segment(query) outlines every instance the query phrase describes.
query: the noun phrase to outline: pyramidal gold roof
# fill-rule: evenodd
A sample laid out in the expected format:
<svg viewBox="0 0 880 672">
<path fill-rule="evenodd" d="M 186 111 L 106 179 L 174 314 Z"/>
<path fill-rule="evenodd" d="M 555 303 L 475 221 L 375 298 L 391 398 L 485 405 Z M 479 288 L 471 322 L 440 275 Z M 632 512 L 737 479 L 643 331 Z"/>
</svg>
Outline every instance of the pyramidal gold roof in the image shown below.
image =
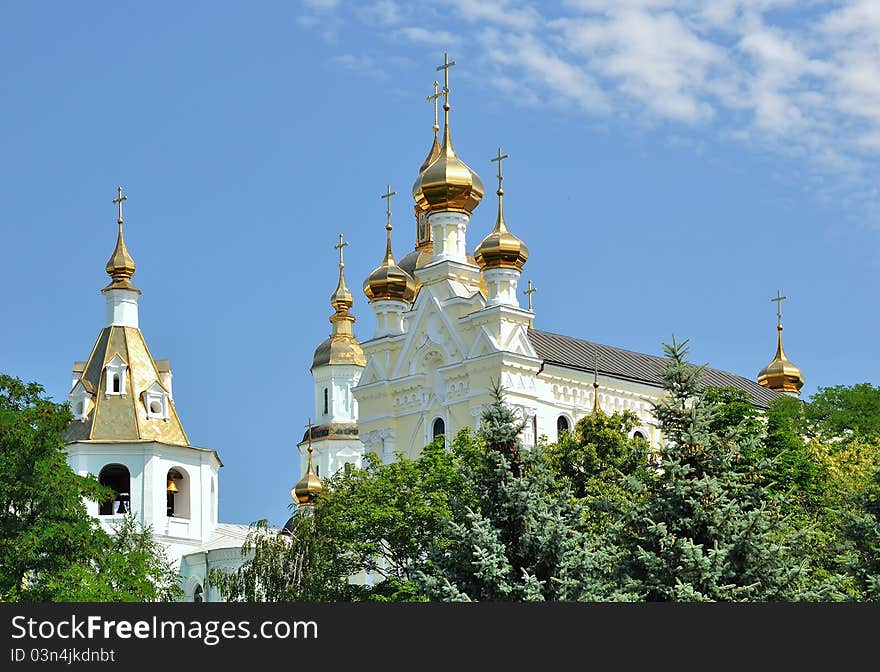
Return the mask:
<svg viewBox="0 0 880 672">
<path fill-rule="evenodd" d="M 156 384 L 163 388 L 156 363 L 149 351 L 139 328 L 120 326 L 108 326 L 101 331 L 78 381 L 94 399 L 94 404 L 84 421 L 75 420 L 65 433 L 65 441 L 156 441 L 173 445 L 191 446 L 176 411 L 173 401 L 168 398 L 168 419 L 148 418 L 144 393 Z M 107 366 L 117 355 L 126 365 L 124 395 L 107 394 Z"/>
</svg>

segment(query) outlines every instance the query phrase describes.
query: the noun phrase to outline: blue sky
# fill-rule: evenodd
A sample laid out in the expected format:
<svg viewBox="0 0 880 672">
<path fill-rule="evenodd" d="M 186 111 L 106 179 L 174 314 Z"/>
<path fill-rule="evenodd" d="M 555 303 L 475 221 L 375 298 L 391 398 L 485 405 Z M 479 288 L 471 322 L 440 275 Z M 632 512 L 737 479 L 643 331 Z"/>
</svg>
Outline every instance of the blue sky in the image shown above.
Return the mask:
<svg viewBox="0 0 880 672">
<path fill-rule="evenodd" d="M 471 251 L 494 224 L 494 154 L 500 145 L 511 158 L 505 162 L 505 218 L 531 251 L 522 279 L 535 283 L 536 328 L 656 354 L 671 336 L 690 339 L 692 360 L 753 378 L 774 353 L 776 316 L 770 298 L 783 290 L 786 352 L 806 375 L 805 397 L 825 386 L 879 381 L 877 279 L 880 268 L 880 5 L 871 0 L 797 2 L 786 0 L 585 0 L 557 3 L 490 0 L 351 3 L 314 0 L 307 2 L 4 3 L 0 9 L 0 150 L 0 303 L 0 371 L 42 383 L 55 400 L 66 400 L 72 361 L 86 358 L 104 321 L 104 265 L 115 244 L 115 186 L 125 187 L 127 244 L 137 264 L 141 327 L 154 357 L 172 359 L 176 407 L 192 442 L 221 454 L 221 520 L 244 523 L 263 517 L 282 524 L 299 471 L 295 445 L 313 408 L 309 367 L 314 347 L 329 333 L 330 297 L 336 278 L 334 243 L 340 230 L 347 238 L 346 275 L 354 290 L 380 261 L 384 250 L 384 190 L 387 182 L 399 193 L 394 202 L 394 249 L 399 259 L 413 246 L 411 185 L 431 143 L 432 106 L 426 101 L 445 50 L 457 64 L 451 71 L 452 134 L 458 154 L 482 177 L 488 191 L 467 232 Z M 374 327 L 366 298 L 357 290 L 355 331 L 365 341 Z"/>
</svg>

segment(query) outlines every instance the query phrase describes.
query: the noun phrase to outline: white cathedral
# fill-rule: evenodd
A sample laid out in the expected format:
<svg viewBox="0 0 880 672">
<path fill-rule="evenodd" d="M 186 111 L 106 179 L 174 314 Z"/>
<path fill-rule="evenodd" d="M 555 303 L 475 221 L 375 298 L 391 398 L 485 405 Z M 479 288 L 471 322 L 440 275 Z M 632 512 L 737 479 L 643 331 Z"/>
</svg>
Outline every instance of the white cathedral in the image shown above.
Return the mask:
<svg viewBox="0 0 880 672">
<path fill-rule="evenodd" d="M 344 279 L 343 236 L 339 236 L 339 280 L 331 299 L 333 333 L 315 351 L 311 369 L 314 380 L 316 426 L 309 429 L 299 445 L 304 479 L 294 490 L 293 497 L 308 501 L 307 475 L 329 475 L 349 463 L 357 466 L 366 450 L 389 462 L 398 454 L 412 459 L 439 435 L 453 436 L 464 427 L 477 428 L 484 408 L 492 401 L 493 384 L 501 382 L 507 402 L 525 422 L 522 438 L 525 445 L 535 445 L 542 436 L 553 442 L 587 413 L 631 410 L 640 421 L 634 431 L 655 447 L 662 438 L 651 405 L 663 394 L 661 374 L 667 364 L 663 358 L 535 329 L 530 287 L 520 291 L 521 274 L 528 257 L 527 245 L 509 230 L 504 213 L 501 163 L 506 157 L 499 148 L 497 157 L 497 213 L 494 227 L 469 254 L 468 229 L 473 211 L 483 199 L 484 187 L 478 175 L 458 157 L 452 142 L 449 117 L 449 59 L 441 66 L 446 84 L 432 96 L 435 108 L 433 143 L 412 187 L 416 228 L 415 248 L 397 262 L 392 249 L 391 205 L 386 206 L 386 249 L 384 258 L 362 285 L 375 317 L 375 333 L 361 344 L 353 334 L 352 297 Z M 754 380 L 716 369 L 705 370 L 704 384 L 744 389 L 757 407 L 764 408 L 779 394 L 798 395 L 804 381 L 801 371 L 787 358 L 782 345 L 782 326 L 779 312 L 777 353 Z M 437 98 L 444 97 L 442 143 L 437 115 Z M 526 308 L 520 305 L 519 295 L 528 296 Z M 394 196 L 389 186 L 383 198 Z M 311 477 L 312 488 L 321 484 Z"/>
<path fill-rule="evenodd" d="M 387 462 L 399 455 L 412 458 L 438 436 L 453 436 L 464 427 L 476 428 L 498 382 L 506 389 L 506 402 L 526 421 L 521 440 L 529 447 L 545 437 L 551 442 L 588 413 L 631 410 L 640 421 L 634 431 L 655 447 L 662 439 L 651 405 L 662 396 L 663 358 L 533 329 L 532 290 L 520 290 L 521 273 L 528 258 L 528 247 L 509 230 L 503 214 L 502 151 L 497 154 L 497 213 L 494 227 L 469 254 L 467 235 L 471 216 L 485 194 L 481 178 L 458 157 L 451 143 L 448 58 L 444 59 L 444 89 L 434 82 L 434 140 L 412 188 L 416 229 L 414 249 L 397 262 L 392 250 L 391 188 L 386 189 L 386 249 L 384 258 L 362 285 L 375 317 L 375 333 L 361 344 L 354 334 L 353 297 L 344 277 L 344 237 L 339 235 L 339 280 L 331 298 L 331 335 L 316 348 L 310 369 L 314 380 L 314 416 L 299 446 L 302 477 L 290 492 L 299 506 L 307 506 L 322 488 L 321 479 L 348 465 L 358 468 L 367 450 Z M 107 319 L 86 361 L 74 363 L 69 399 L 75 419 L 65 435 L 68 463 L 79 475 L 93 474 L 117 494 L 111 503 L 88 502 L 89 510 L 109 532 L 121 515 L 129 511 L 161 541 L 179 567 L 186 601 L 221 600 L 207 579 L 210 569 L 239 567 L 247 526 L 218 522 L 220 459 L 216 451 L 191 444 L 175 410 L 170 362 L 152 358 L 138 324 L 138 290 L 131 282 L 136 267 L 123 239 L 123 201 L 121 187 L 114 202 L 118 205 L 118 240 L 105 269 L 112 280 L 104 289 Z M 804 378 L 784 354 L 780 312 L 776 355 L 754 380 L 720 370 L 706 369 L 705 384 L 740 388 L 762 409 L 779 394 L 798 395 Z M 443 96 L 444 129 L 440 142 L 437 104 Z M 525 309 L 519 303 L 520 295 L 528 297 Z"/>
</svg>

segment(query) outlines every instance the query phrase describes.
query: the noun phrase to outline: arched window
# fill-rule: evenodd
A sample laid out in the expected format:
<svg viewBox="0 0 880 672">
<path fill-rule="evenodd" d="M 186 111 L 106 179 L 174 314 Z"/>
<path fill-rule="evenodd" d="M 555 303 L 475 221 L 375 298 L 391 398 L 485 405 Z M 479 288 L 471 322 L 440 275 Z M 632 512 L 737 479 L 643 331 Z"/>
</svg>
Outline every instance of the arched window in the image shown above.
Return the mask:
<svg viewBox="0 0 880 672">
<path fill-rule="evenodd" d="M 167 498 L 167 515 L 171 517 L 190 519 L 190 485 L 187 473 L 178 466 L 169 470 L 167 476 L 166 494 Z"/>
<path fill-rule="evenodd" d="M 118 373 L 114 373 L 112 379 L 112 393 L 120 393 L 120 376 Z"/>
<path fill-rule="evenodd" d="M 647 438 L 643 432 L 638 430 L 634 432 L 633 437 L 633 438 L 647 441 Z"/>
<path fill-rule="evenodd" d="M 130 471 L 122 464 L 112 464 L 104 467 L 99 474 L 99 482 L 103 485 L 111 488 L 114 493 L 113 498 L 99 504 L 99 515 L 109 515 L 127 513 L 130 509 Z"/>
<path fill-rule="evenodd" d="M 328 402 L 328 388 L 325 387 L 323 391 L 323 412 L 325 416 L 328 412 L 329 405 Z"/>
<path fill-rule="evenodd" d="M 198 584 L 195 589 L 193 595 L 193 602 L 204 602 L 204 593 L 202 585 Z"/>
<path fill-rule="evenodd" d="M 432 434 L 433 440 L 440 436 L 445 436 L 445 421 L 441 418 L 436 418 L 433 424 L 432 429 Z"/>
<path fill-rule="evenodd" d="M 568 432 L 571 429 L 569 421 L 567 417 L 563 415 L 560 415 L 557 420 L 557 433 L 560 437 L 564 432 Z"/>
</svg>

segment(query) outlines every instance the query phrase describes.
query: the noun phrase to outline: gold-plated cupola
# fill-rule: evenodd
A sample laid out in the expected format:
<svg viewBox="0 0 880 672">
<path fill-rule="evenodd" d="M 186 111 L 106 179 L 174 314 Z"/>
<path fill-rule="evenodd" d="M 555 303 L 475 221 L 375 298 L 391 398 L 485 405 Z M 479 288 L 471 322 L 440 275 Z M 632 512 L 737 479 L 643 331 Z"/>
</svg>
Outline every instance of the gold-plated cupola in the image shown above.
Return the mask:
<svg viewBox="0 0 880 672">
<path fill-rule="evenodd" d="M 781 292 L 777 292 L 777 297 L 770 300 L 777 303 L 777 349 L 774 358 L 758 374 L 757 382 L 767 388 L 775 391 L 792 395 L 799 395 L 800 391 L 804 384 L 805 380 L 801 370 L 788 359 L 783 347 L 782 334 L 783 329 L 782 320 L 781 302 L 788 298 L 781 295 Z"/>
<path fill-rule="evenodd" d="M 356 320 L 349 312 L 353 304 L 353 296 L 346 284 L 344 274 L 344 261 L 343 248 L 349 245 L 340 232 L 338 242 L 334 247 L 339 253 L 339 277 L 337 286 L 330 298 L 330 303 L 336 312 L 328 318 L 332 326 L 332 331 L 330 337 L 326 339 L 316 348 L 313 358 L 312 369 L 321 366 L 339 364 L 349 364 L 364 367 L 366 363 L 364 354 L 359 342 L 355 337 L 353 331 L 353 325 Z"/>
<path fill-rule="evenodd" d="M 444 71 L 444 89 L 440 92 L 444 97 L 444 135 L 439 154 L 429 165 L 422 170 L 413 186 L 412 194 L 418 208 L 428 213 L 454 211 L 472 213 L 483 197 L 484 191 L 483 185 L 478 175 L 467 166 L 457 155 L 452 144 L 449 120 L 449 68 L 456 64 L 448 60 L 448 54 L 444 54 L 444 64 L 436 68 Z"/>
<path fill-rule="evenodd" d="M 119 186 L 117 198 L 111 202 L 118 205 L 118 236 L 115 248 L 105 267 L 106 272 L 111 278 L 111 282 L 101 292 L 105 292 L 115 289 L 123 289 L 141 293 L 131 282 L 131 279 L 135 273 L 136 269 L 135 263 L 128 251 L 123 236 L 123 203 L 128 197 L 123 195 L 123 187 Z"/>
<path fill-rule="evenodd" d="M 524 242 L 510 232 L 505 222 L 503 210 L 503 199 L 504 191 L 502 185 L 503 178 L 501 164 L 509 155 L 503 155 L 499 147 L 497 156 L 491 160 L 498 163 L 498 187 L 497 191 L 498 201 L 498 209 L 495 227 L 483 240 L 476 249 L 474 255 L 476 262 L 482 269 L 499 268 L 514 268 L 521 271 L 528 258 L 528 249 Z"/>
<path fill-rule="evenodd" d="M 387 222 L 385 227 L 387 236 L 385 257 L 381 264 L 372 272 L 364 283 L 363 289 L 365 294 L 371 303 L 380 300 L 392 300 L 410 303 L 414 300 L 416 286 L 413 277 L 397 265 L 392 252 L 391 233 L 392 229 L 390 199 L 397 193 L 391 191 L 389 184 L 386 193 L 381 197 L 387 200 Z"/>
<path fill-rule="evenodd" d="M 313 426 L 309 418 L 308 431 L 308 454 L 307 469 L 291 491 L 291 495 L 294 500 L 300 506 L 309 505 L 313 505 L 318 495 L 323 489 L 322 482 L 314 470 L 312 462 L 312 432 Z"/>
</svg>

